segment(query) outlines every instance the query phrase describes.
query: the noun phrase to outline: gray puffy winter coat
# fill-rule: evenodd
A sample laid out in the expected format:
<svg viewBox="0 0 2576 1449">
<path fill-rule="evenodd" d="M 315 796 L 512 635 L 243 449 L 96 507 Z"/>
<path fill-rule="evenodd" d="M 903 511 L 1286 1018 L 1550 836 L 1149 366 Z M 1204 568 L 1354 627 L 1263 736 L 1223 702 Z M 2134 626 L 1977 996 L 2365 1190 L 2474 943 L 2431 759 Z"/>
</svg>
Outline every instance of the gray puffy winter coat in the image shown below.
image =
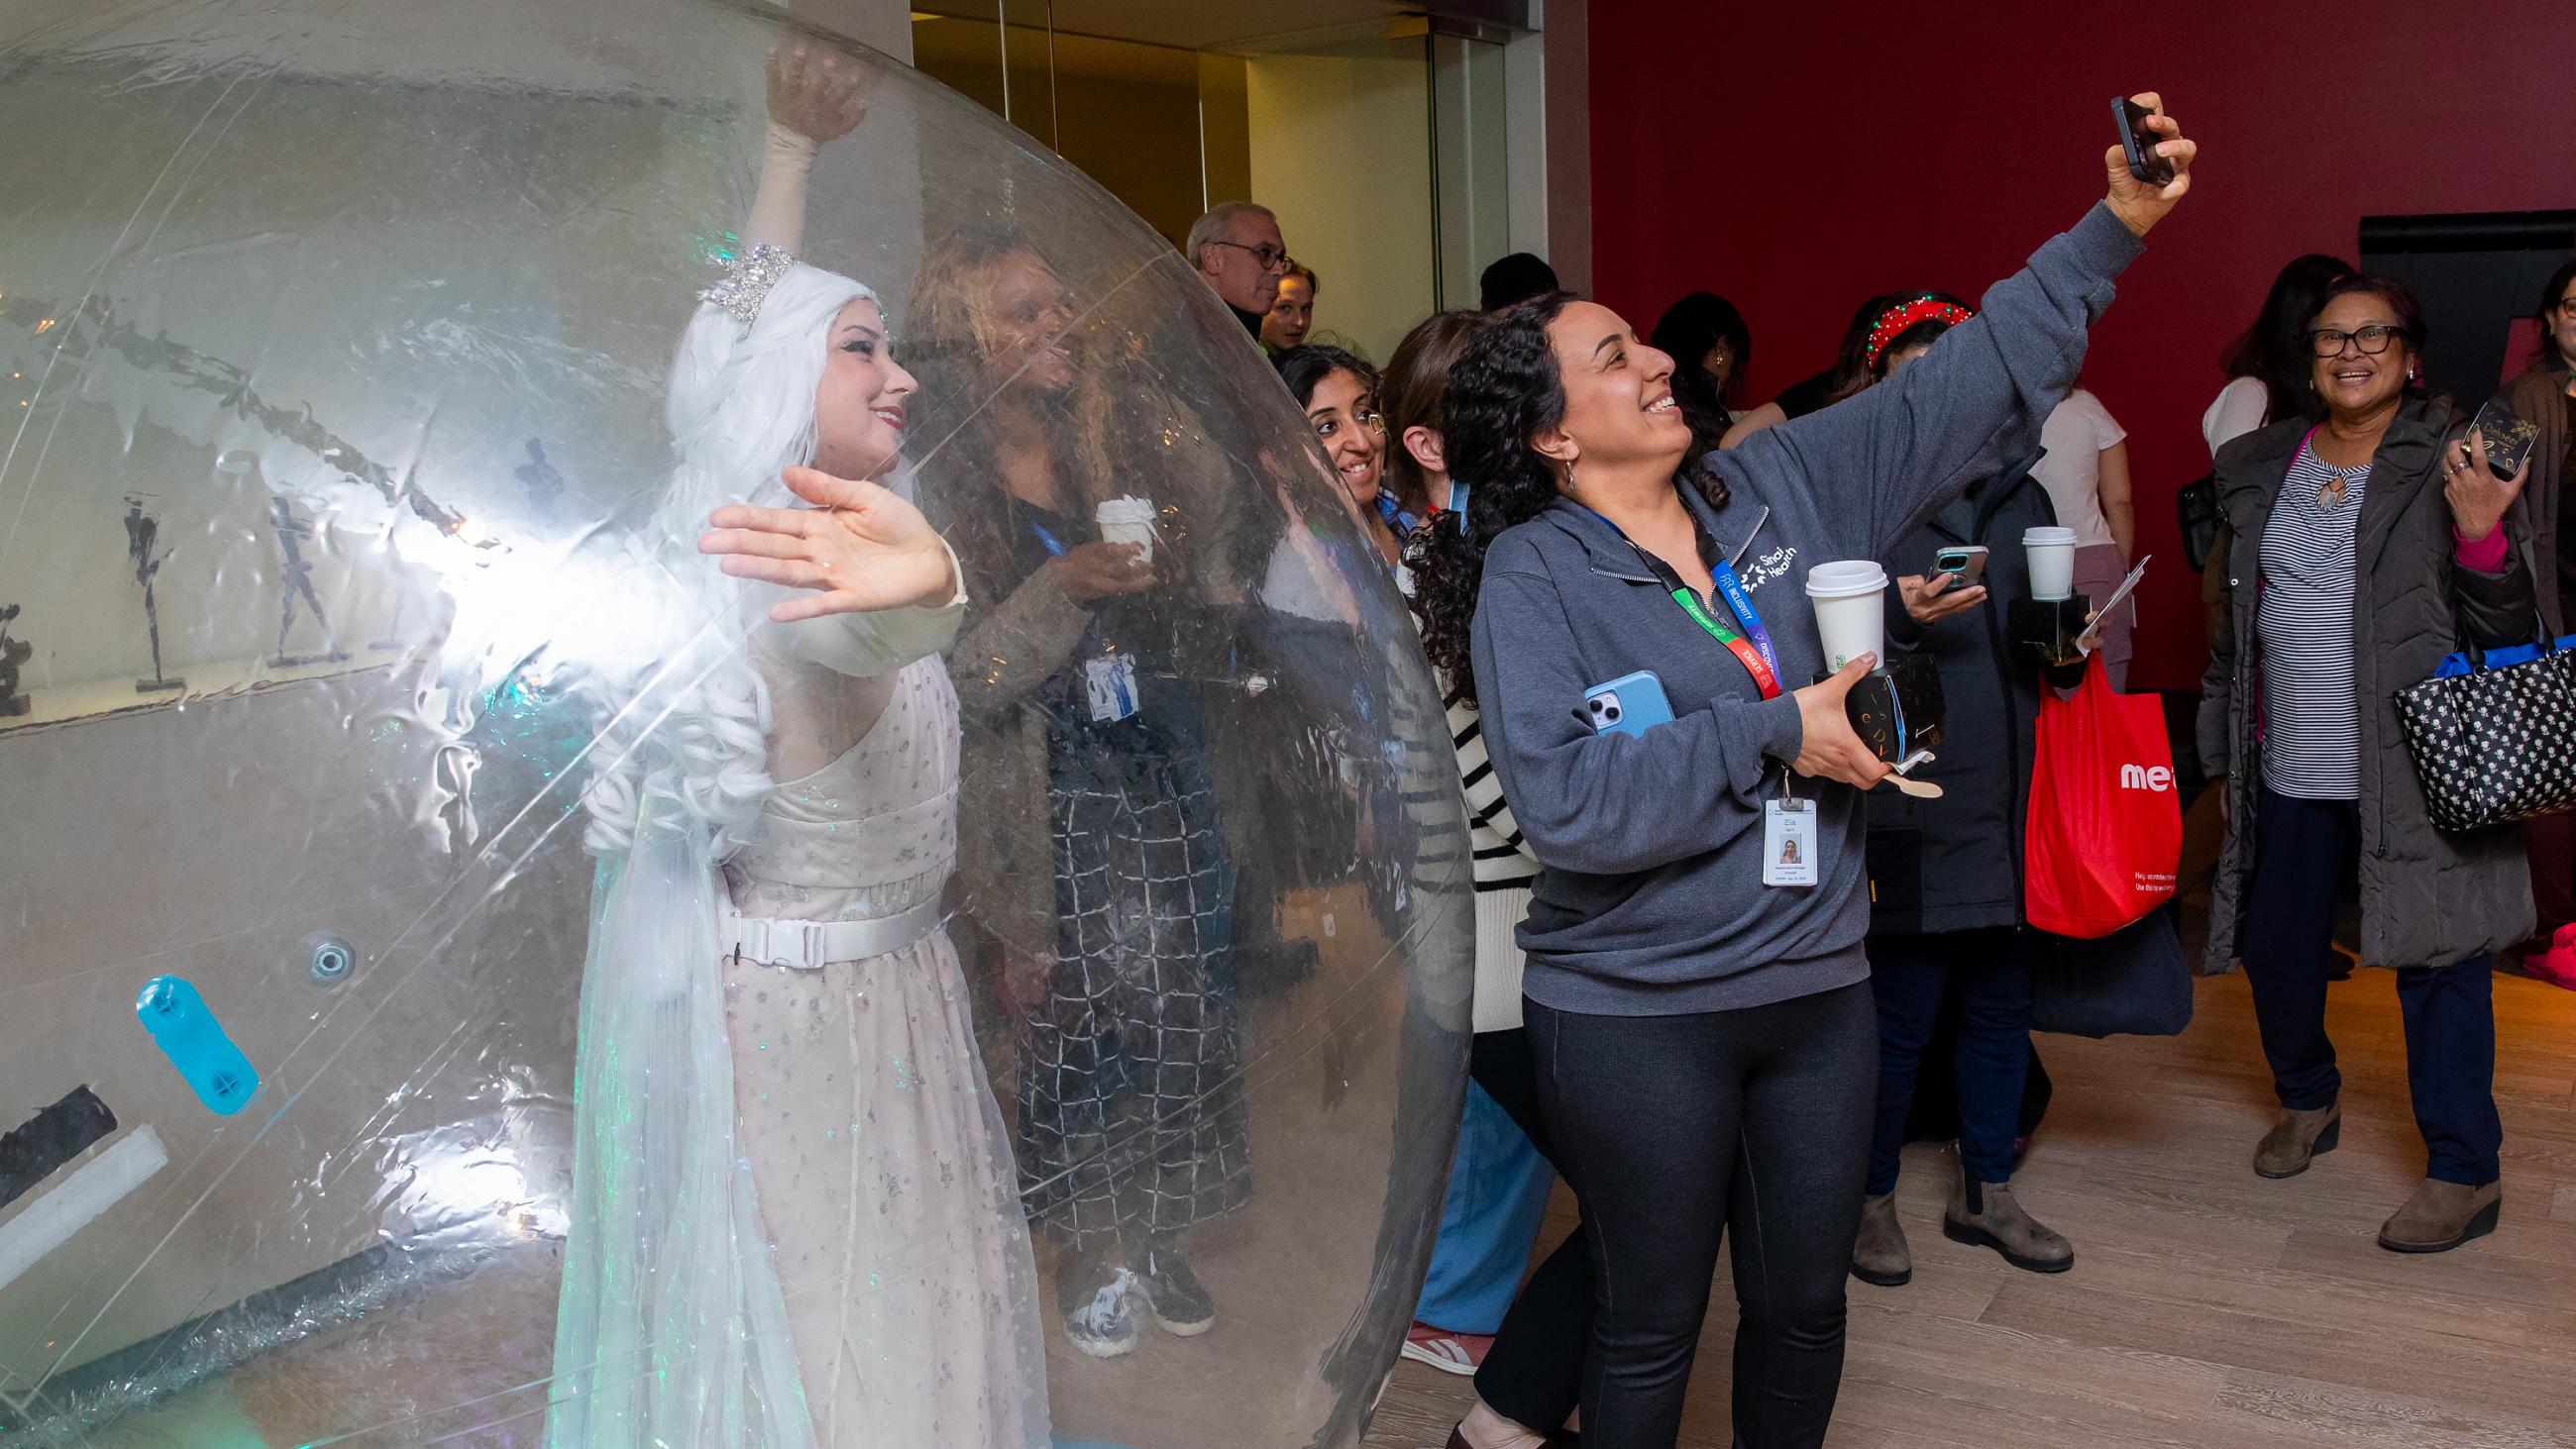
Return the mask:
<svg viewBox="0 0 2576 1449">
<path fill-rule="evenodd" d="M 2355 541 L 2354 676 L 2359 705 L 2359 867 L 2363 961 L 2382 966 L 2446 965 L 2523 941 L 2534 927 L 2534 906 L 2518 827 L 2446 835 L 2431 826 L 2422 789 L 2403 739 L 2394 700 L 2397 691 L 2430 677 L 2466 632 L 2483 645 L 2529 640 L 2537 633 L 2533 543 L 2527 501 L 2518 501 L 2504 523 L 2512 545 L 2501 573 L 2483 574 L 2459 566 L 2439 462 L 2441 447 L 2459 428 L 2447 401 L 2419 397 L 2405 401 L 2374 456 Z M 2208 969 L 2225 969 L 2232 959 L 2253 858 L 2253 816 L 2261 791 L 2258 737 L 2261 657 L 2256 628 L 2260 549 L 2275 499 L 2312 419 L 2267 425 L 2221 449 L 2215 473 L 2224 528 L 2206 566 L 2213 574 L 2212 658 L 2204 679 L 2197 740 L 2204 767 L 2229 793 L 2230 816 L 2213 885 Z"/>
</svg>

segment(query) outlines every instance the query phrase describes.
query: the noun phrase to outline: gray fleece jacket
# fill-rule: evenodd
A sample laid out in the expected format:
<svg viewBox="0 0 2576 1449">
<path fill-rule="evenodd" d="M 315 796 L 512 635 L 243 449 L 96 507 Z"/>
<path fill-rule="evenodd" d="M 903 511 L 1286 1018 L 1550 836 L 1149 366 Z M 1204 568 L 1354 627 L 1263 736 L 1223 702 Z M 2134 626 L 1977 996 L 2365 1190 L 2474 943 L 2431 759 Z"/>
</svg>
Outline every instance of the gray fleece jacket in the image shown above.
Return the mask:
<svg viewBox="0 0 2576 1449">
<path fill-rule="evenodd" d="M 1563 498 L 1545 513 L 1498 536 L 1488 553 L 1472 638 L 1485 741 L 1506 800 L 1542 868 L 1519 940 L 1527 955 L 1524 995 L 1557 1011 L 1649 1016 L 1742 1008 L 1838 988 L 1867 977 L 1862 797 L 1849 787 L 1798 778 L 1795 793 L 1819 802 L 1820 885 L 1785 889 L 1761 885 L 1765 800 L 1777 796 L 1803 736 L 1795 698 L 1761 699 L 1747 671 L 1668 599 L 1614 528 Z M 1729 491 L 1724 509 L 1684 496 L 1743 579 L 1792 687 L 1818 678 L 1824 661 L 1802 583 L 1816 563 L 1881 557 L 1973 482 L 2035 451 L 2042 421 L 2076 382 L 2090 326 L 2142 245 L 2106 207 L 2099 206 L 1984 296 L 1983 310 L 1886 383 L 1709 457 Z M 1637 736 L 1595 734 L 1579 715 L 1586 689 L 1641 669 L 1659 676 L 1676 719 Z"/>
</svg>

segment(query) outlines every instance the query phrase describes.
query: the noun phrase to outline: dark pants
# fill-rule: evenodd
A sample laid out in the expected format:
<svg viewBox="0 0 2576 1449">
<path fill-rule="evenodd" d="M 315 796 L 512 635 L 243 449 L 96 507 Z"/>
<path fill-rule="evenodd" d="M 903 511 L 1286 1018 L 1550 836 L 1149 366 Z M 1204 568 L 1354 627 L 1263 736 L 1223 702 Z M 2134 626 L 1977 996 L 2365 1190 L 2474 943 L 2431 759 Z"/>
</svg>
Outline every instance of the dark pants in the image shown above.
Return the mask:
<svg viewBox="0 0 2576 1449">
<path fill-rule="evenodd" d="M 2523 826 L 2532 875 L 2538 919 L 2537 939 L 2545 944 L 2556 930 L 2576 922 L 2576 812 L 2561 812 L 2524 822 Z"/>
<path fill-rule="evenodd" d="M 1866 1191 L 1875 1197 L 1896 1187 L 1907 1120 L 1926 1046 L 1933 1040 L 1945 996 L 1956 999 L 1957 1026 L 1953 1058 L 1962 1167 L 1983 1184 L 2009 1182 L 2030 1060 L 2031 969 L 2025 941 L 2009 927 L 1934 934 L 1872 936 L 1869 945 L 1879 1036 L 1877 1110 Z"/>
<path fill-rule="evenodd" d="M 2335 1103 L 2342 1083 L 2324 1021 L 2338 894 L 2354 855 L 2358 821 L 2355 802 L 2300 800 L 2262 791 L 2256 808 L 2254 861 L 2239 943 L 2255 1005 L 2262 1042 L 2283 1107 L 2310 1111 Z M 2429 1153 L 2428 1177 L 2473 1186 L 2498 1180 L 2502 1129 L 2492 1092 L 2495 1054 L 2491 972 L 2487 957 L 2477 956 L 2450 967 L 2407 967 L 2397 971 L 2413 1109 Z"/>
<path fill-rule="evenodd" d="M 1505 1316 L 1475 1380 L 1479 1397 L 1494 1411 L 1522 1425 L 1545 1430 L 1561 1428 L 1579 1403 L 1584 1362 L 1594 1318 L 1594 1279 L 1588 1223 L 1581 1223 L 1528 1277 Z M 1540 1108 L 1535 1062 L 1525 1028 L 1476 1034 L 1472 1050 L 1471 1077 L 1529 1138 L 1536 1151 L 1563 1175 L 1566 1169 L 1554 1149 Z"/>
<path fill-rule="evenodd" d="M 1661 1016 L 1612 1016 L 1557 1012 L 1531 1001 L 1525 1011 L 1543 1117 L 1564 1174 L 1586 1207 L 1595 1280 L 1595 1319 L 1581 1396 L 1588 1449 L 1672 1449 L 1723 1236 L 1731 1249 L 1739 1316 L 1734 1344 L 1733 1424 L 1743 1449 L 1809 1449 L 1824 1442 L 1844 1363 L 1845 1277 L 1857 1227 L 1875 1088 L 1875 1020 L 1865 982 L 1828 992 L 1740 1010 Z"/>
</svg>

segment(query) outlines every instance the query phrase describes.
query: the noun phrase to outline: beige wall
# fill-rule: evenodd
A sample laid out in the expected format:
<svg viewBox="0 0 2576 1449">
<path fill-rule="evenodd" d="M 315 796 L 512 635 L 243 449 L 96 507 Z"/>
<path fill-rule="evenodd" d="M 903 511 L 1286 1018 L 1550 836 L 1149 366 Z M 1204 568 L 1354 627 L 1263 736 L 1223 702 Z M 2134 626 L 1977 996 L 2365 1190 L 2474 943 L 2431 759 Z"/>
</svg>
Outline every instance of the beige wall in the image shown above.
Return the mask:
<svg viewBox="0 0 2576 1449">
<path fill-rule="evenodd" d="M 1427 78 L 1421 40 L 1359 42 L 1331 53 L 1255 56 L 1246 63 L 1253 198 L 1277 211 L 1290 251 L 1321 275 L 1315 327 L 1352 339 L 1372 359 L 1383 363 L 1399 339 L 1435 307 Z"/>
</svg>

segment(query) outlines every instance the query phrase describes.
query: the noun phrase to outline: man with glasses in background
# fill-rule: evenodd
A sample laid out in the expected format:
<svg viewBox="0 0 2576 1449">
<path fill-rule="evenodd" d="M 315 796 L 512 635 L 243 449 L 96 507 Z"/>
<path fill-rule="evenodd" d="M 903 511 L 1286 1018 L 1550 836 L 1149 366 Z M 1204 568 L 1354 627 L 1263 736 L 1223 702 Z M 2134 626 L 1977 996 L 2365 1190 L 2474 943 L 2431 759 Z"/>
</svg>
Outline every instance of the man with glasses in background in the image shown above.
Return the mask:
<svg viewBox="0 0 2576 1449">
<path fill-rule="evenodd" d="M 1276 217 L 1268 208 L 1248 202 L 1222 203 L 1199 218 L 1189 231 L 1185 249 L 1193 265 L 1230 308 L 1249 333 L 1258 338 L 1264 318 L 1276 300 L 1280 282 L 1292 265 Z"/>
</svg>

